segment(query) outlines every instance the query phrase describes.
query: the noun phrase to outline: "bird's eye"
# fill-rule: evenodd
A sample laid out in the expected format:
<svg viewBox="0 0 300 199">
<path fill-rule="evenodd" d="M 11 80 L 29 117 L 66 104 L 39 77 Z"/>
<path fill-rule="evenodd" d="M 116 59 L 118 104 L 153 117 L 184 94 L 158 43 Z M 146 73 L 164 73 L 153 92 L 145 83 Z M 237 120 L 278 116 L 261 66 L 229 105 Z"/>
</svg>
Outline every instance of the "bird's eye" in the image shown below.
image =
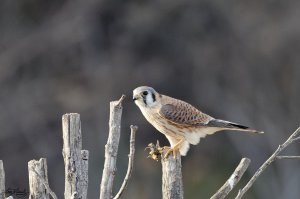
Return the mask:
<svg viewBox="0 0 300 199">
<path fill-rule="evenodd" d="M 148 95 L 148 91 L 144 91 L 143 94 L 144 96 Z"/>
</svg>

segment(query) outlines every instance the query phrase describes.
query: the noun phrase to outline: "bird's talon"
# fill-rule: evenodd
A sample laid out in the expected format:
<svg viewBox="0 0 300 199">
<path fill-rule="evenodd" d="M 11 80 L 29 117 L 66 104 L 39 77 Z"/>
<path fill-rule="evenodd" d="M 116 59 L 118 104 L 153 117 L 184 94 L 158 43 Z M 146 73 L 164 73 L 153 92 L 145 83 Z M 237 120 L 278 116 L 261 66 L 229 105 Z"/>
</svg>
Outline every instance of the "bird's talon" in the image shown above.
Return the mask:
<svg viewBox="0 0 300 199">
<path fill-rule="evenodd" d="M 162 148 L 166 149 L 164 150 L 168 150 L 167 151 L 164 156 L 164 158 L 169 158 L 167 157 L 171 154 L 169 153 L 173 153 L 173 157 L 176 158 L 176 149 L 175 149 L 171 147 L 166 146 Z"/>
<path fill-rule="evenodd" d="M 164 159 L 169 157 L 170 154 L 173 153 L 173 157 L 176 158 L 176 152 L 178 149 L 177 147 L 165 146 L 162 147 L 160 146 L 158 140 L 156 144 L 156 145 L 152 143 L 148 144 L 148 145 L 145 149 L 145 150 L 148 149 L 150 150 L 148 155 L 147 158 L 150 158 L 154 160 L 158 161 L 159 157 L 164 158 Z"/>
</svg>

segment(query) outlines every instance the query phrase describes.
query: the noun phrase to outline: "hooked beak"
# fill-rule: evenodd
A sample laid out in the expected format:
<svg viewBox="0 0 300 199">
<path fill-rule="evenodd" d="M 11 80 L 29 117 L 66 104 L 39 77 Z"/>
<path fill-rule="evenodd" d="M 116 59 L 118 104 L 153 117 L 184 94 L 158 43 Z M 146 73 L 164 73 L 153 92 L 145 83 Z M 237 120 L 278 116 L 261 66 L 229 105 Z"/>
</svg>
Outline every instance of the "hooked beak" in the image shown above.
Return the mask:
<svg viewBox="0 0 300 199">
<path fill-rule="evenodd" d="M 138 95 L 134 95 L 133 97 L 133 101 L 135 101 L 139 99 L 141 97 Z"/>
</svg>

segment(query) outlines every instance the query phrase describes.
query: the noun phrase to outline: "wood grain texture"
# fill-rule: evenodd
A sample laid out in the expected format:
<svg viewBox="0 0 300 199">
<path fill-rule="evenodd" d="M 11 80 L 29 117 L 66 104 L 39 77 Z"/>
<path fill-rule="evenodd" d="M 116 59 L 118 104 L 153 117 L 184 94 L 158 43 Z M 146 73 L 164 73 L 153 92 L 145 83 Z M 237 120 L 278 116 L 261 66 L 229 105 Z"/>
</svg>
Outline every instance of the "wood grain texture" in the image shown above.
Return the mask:
<svg viewBox="0 0 300 199">
<path fill-rule="evenodd" d="M 247 169 L 251 161 L 251 160 L 247 158 L 243 158 L 238 165 L 235 170 L 230 177 L 224 184 L 210 199 L 223 199 L 227 196 L 240 180 L 243 175 Z"/>
<path fill-rule="evenodd" d="M 114 101 L 110 102 L 110 110 L 109 129 L 109 133 L 107 143 L 105 146 L 105 159 L 100 188 L 100 199 L 111 199 L 112 195 L 112 191 L 114 178 L 116 174 L 116 164 L 117 158 L 118 148 L 120 137 L 121 120 L 122 112 L 122 108 L 123 110 L 121 103 L 125 96 L 123 95 L 119 101 Z"/>
<path fill-rule="evenodd" d="M 75 194 L 78 198 L 85 199 L 87 198 L 87 191 L 88 187 L 87 184 L 88 180 L 87 169 L 88 153 L 86 151 L 82 151 L 82 141 L 81 128 L 80 115 L 76 113 L 69 113 L 62 116 L 63 134 L 63 155 L 65 167 L 65 191 L 64 193 L 65 199 L 70 199 Z M 83 156 L 82 153 L 87 154 L 87 155 Z"/>
<path fill-rule="evenodd" d="M 0 160 L 0 199 L 5 199 L 5 173 L 4 169 L 3 162 L 4 161 Z"/>
<path fill-rule="evenodd" d="M 162 158 L 161 160 L 162 166 L 162 193 L 163 199 L 183 199 L 183 190 L 181 164 L 181 157 L 179 153 L 177 152 L 175 159 L 172 154 L 166 158 Z M 162 156 L 164 155 L 163 153 Z"/>
<path fill-rule="evenodd" d="M 46 159 L 44 158 L 39 159 L 41 160 L 32 160 L 28 162 L 29 180 L 29 199 L 49 199 L 49 192 L 45 185 L 48 184 L 47 164 Z"/>
</svg>

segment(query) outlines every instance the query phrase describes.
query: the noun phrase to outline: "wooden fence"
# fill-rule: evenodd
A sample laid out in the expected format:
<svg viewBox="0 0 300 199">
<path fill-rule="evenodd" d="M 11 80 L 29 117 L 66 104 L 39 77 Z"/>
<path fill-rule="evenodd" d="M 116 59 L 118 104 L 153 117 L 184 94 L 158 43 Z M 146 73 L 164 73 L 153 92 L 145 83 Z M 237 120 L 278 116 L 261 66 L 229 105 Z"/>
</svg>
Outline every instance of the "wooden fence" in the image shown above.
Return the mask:
<svg viewBox="0 0 300 199">
<path fill-rule="evenodd" d="M 65 182 L 64 199 L 88 199 L 88 170 L 89 150 L 82 150 L 82 139 L 80 115 L 76 113 L 70 113 L 62 115 L 63 151 L 63 156 L 65 168 Z M 130 148 L 128 166 L 126 175 L 119 191 L 113 196 L 112 192 L 114 177 L 116 174 L 116 162 L 118 150 L 120 135 L 122 108 L 122 102 L 125 96 L 124 95 L 117 101 L 111 101 L 110 106 L 109 133 L 107 143 L 105 146 L 105 159 L 101 183 L 100 186 L 100 199 L 116 199 L 120 198 L 126 188 L 133 169 L 135 146 L 135 135 L 138 127 L 131 125 Z M 29 199 L 57 199 L 56 194 L 52 191 L 48 182 L 48 175 L 46 158 L 42 158 L 39 160 L 31 160 L 28 162 L 29 182 Z M 165 159 L 163 168 L 165 177 L 163 177 L 165 198 L 173 198 L 175 192 L 179 199 L 183 197 L 181 175 L 181 170 L 180 155 L 176 160 L 172 157 L 170 163 Z M 5 179 L 5 175 L 3 161 L 0 159 L 0 199 L 14 199 L 11 195 L 6 198 Z M 180 179 L 179 184 L 174 182 L 171 173 L 177 170 Z M 167 177 L 171 177 L 169 181 Z M 173 164 L 177 165 L 175 168 Z"/>
<path fill-rule="evenodd" d="M 88 170 L 89 150 L 82 150 L 82 140 L 80 115 L 76 113 L 69 113 L 62 116 L 63 148 L 63 156 L 65 168 L 65 182 L 64 199 L 88 199 Z M 137 130 L 137 126 L 130 125 L 131 130 L 129 158 L 127 172 L 123 182 L 119 190 L 114 197 L 112 192 L 114 177 L 116 174 L 116 164 L 120 135 L 122 108 L 122 102 L 125 96 L 124 95 L 117 101 L 111 101 L 110 106 L 109 133 L 107 143 L 105 146 L 105 159 L 100 188 L 100 199 L 119 199 L 126 188 L 133 169 L 135 146 L 135 135 Z M 167 158 L 161 158 L 162 168 L 162 195 L 163 199 L 183 199 L 183 191 L 181 167 L 181 158 L 179 154 L 174 158 L 172 155 Z M 56 195 L 51 189 L 48 182 L 47 160 L 44 157 L 39 160 L 32 160 L 28 162 L 29 182 L 29 199 L 57 199 Z M 240 199 L 252 185 L 254 182 L 271 163 L 278 159 L 299 159 L 299 156 L 280 156 L 279 154 L 293 142 L 300 139 L 300 127 L 281 145 L 279 145 L 278 149 L 266 160 L 249 181 L 244 188 L 239 191 L 235 199 Z M 230 177 L 225 183 L 210 199 L 221 199 L 225 198 L 238 182 L 248 167 L 251 160 L 244 158 Z M 14 199 L 11 196 L 6 197 L 4 164 L 0 159 L 0 199 Z M 151 150 L 149 154 L 154 160 L 159 156 L 164 156 L 157 149 L 158 145 L 151 144 L 148 148 Z"/>
</svg>

